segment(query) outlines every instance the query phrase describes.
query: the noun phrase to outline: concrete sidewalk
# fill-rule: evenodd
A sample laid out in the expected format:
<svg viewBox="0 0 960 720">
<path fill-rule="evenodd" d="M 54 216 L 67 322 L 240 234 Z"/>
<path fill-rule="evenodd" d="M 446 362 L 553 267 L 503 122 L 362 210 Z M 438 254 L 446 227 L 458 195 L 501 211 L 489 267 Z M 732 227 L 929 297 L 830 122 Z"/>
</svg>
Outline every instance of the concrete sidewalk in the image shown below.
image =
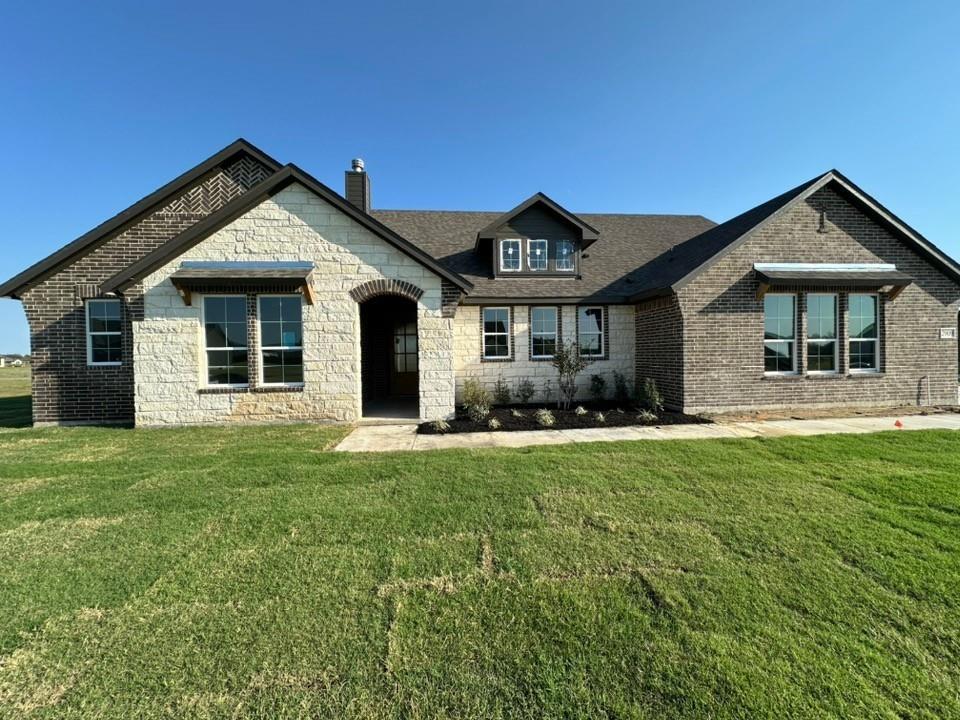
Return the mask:
<svg viewBox="0 0 960 720">
<path fill-rule="evenodd" d="M 368 452 L 462 448 L 494 448 L 560 444 L 578 442 L 603 442 L 633 440 L 699 439 L 799 436 L 846 433 L 867 433 L 893 430 L 960 429 L 960 414 L 940 413 L 929 415 L 914 415 L 898 417 L 863 417 L 798 420 L 778 420 L 688 425 L 641 426 L 606 428 L 501 432 L 496 431 L 442 435 L 418 435 L 414 424 L 392 425 L 365 425 L 357 427 L 334 450 L 350 452 Z M 903 427 L 895 426 L 898 419 Z"/>
</svg>

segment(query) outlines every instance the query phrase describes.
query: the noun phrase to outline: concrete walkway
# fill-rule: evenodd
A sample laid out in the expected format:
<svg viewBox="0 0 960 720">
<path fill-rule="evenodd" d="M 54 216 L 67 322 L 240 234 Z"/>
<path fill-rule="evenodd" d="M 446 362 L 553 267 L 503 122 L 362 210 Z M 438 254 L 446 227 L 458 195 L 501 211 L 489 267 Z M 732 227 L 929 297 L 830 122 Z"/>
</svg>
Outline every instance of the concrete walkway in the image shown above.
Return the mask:
<svg viewBox="0 0 960 720">
<path fill-rule="evenodd" d="M 484 432 L 441 435 L 418 435 L 414 424 L 390 425 L 365 425 L 357 427 L 336 447 L 335 451 L 362 452 L 464 448 L 494 448 L 560 444 L 576 442 L 601 442 L 608 441 L 768 437 L 799 436 L 845 433 L 867 433 L 891 430 L 960 429 L 960 414 L 940 413 L 941 414 L 879 417 L 864 417 L 799 420 L 777 420 L 690 425 L 640 426 L 604 428 L 502 432 Z M 898 419 L 902 427 L 895 426 Z"/>
</svg>

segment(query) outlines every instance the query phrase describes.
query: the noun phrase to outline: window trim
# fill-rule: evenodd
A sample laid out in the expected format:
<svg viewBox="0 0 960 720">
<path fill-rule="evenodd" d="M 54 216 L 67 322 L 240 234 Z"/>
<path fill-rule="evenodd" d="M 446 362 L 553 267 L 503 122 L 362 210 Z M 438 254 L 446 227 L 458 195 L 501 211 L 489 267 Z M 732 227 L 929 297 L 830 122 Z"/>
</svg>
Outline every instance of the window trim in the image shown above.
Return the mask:
<svg viewBox="0 0 960 720">
<path fill-rule="evenodd" d="M 200 386 L 203 390 L 234 389 L 246 389 L 251 388 L 250 377 L 249 316 L 249 311 L 246 295 L 233 293 L 225 294 L 210 293 L 200 296 L 200 337 L 202 349 L 201 371 L 202 375 L 202 382 Z M 208 297 L 213 298 L 241 298 L 244 302 L 247 345 L 243 348 L 247 353 L 247 383 L 228 383 L 224 384 L 210 383 L 209 378 L 209 351 L 212 349 L 207 346 L 206 333 L 206 308 L 205 304 Z M 228 351 L 242 349 L 234 347 L 228 348 L 213 348 L 214 351 Z"/>
<path fill-rule="evenodd" d="M 852 375 L 872 375 L 881 373 L 881 298 L 879 293 L 867 293 L 848 293 L 847 300 L 847 312 L 848 318 L 846 332 L 848 373 Z M 849 320 L 850 306 L 850 299 L 855 296 L 873 297 L 875 301 L 875 315 L 876 337 L 872 338 L 853 338 L 850 334 L 850 324 Z M 860 342 L 873 342 L 875 350 L 876 368 L 854 368 L 849 365 L 852 356 L 851 347 L 853 341 Z"/>
<path fill-rule="evenodd" d="M 776 343 L 793 343 L 792 362 L 792 369 L 788 371 L 767 371 L 764 366 L 764 375 L 769 377 L 788 376 L 793 376 L 798 375 L 798 326 L 798 293 L 766 293 L 763 297 L 793 297 L 793 338 L 790 340 L 768 340 L 763 336 L 761 348 L 765 351 L 767 342 Z M 765 326 L 765 306 L 762 311 L 763 322 Z M 765 335 L 765 331 L 761 335 Z"/>
<path fill-rule="evenodd" d="M 544 273 L 549 272 L 550 268 L 549 248 L 550 244 L 548 239 L 544 238 L 527 238 L 527 253 L 526 257 L 527 263 L 527 270 L 532 273 Z M 531 261 L 533 254 L 534 244 L 543 244 L 543 250 L 544 266 L 541 268 L 534 268 Z"/>
<path fill-rule="evenodd" d="M 560 309 L 558 306 L 544 305 L 530 305 L 529 310 L 530 357 L 531 360 L 549 360 L 555 358 L 555 353 L 547 355 L 540 355 L 534 354 L 534 337 L 548 337 L 552 334 L 544 333 L 534 333 L 533 326 L 533 320 L 534 312 L 538 310 L 552 310 L 554 315 L 554 330 L 552 336 L 554 341 L 555 349 L 561 341 L 560 334 Z"/>
<path fill-rule="evenodd" d="M 805 308 L 806 334 L 805 339 L 806 369 L 807 375 L 836 375 L 840 373 L 839 360 L 839 312 L 839 293 L 817 293 L 806 293 L 805 300 Z M 832 297 L 834 301 L 834 335 L 832 340 L 827 338 L 815 339 L 810 339 L 810 297 Z M 810 370 L 809 353 L 810 344 L 825 343 L 834 341 L 834 370 Z"/>
<path fill-rule="evenodd" d="M 256 332 L 257 354 L 257 386 L 271 388 L 303 388 L 305 384 L 305 364 L 303 360 L 303 296 L 298 293 L 264 293 L 256 295 Z M 266 346 L 262 344 L 261 313 L 261 299 L 270 297 L 285 298 L 297 298 L 301 305 L 301 346 Z M 301 350 L 301 367 L 304 372 L 304 381 L 289 383 L 284 382 L 276 383 L 265 382 L 263 378 L 264 364 L 263 354 L 265 350 Z M 248 372 L 249 370 L 249 350 L 248 352 Z"/>
<path fill-rule="evenodd" d="M 500 272 L 509 273 L 514 273 L 523 272 L 524 257 L 523 254 L 523 242 L 521 238 L 503 238 L 499 240 L 498 253 L 498 264 Z M 517 268 L 506 268 L 504 265 L 504 248 L 507 243 L 516 243 L 518 252 L 519 264 Z"/>
<path fill-rule="evenodd" d="M 123 308 L 122 301 L 118 298 L 90 298 L 85 301 L 84 306 L 87 367 L 116 367 L 123 365 Z M 120 331 L 92 331 L 90 327 L 90 311 L 91 303 L 99 302 L 116 303 L 120 308 Z M 121 358 L 119 361 L 93 362 L 93 346 L 92 339 L 93 335 L 101 335 L 116 336 L 120 337 L 120 352 Z"/>
<path fill-rule="evenodd" d="M 559 273 L 569 273 L 576 272 L 576 246 L 573 240 L 565 238 L 559 238 L 554 241 L 555 251 L 554 270 Z M 562 268 L 559 266 L 560 252 L 560 244 L 566 244 L 570 250 L 568 257 L 571 266 Z"/>
<path fill-rule="evenodd" d="M 481 359 L 491 361 L 507 361 L 513 358 L 512 317 L 512 306 L 482 306 L 480 314 L 481 334 Z M 505 310 L 507 314 L 506 333 L 488 333 L 486 330 L 485 314 L 487 310 Z M 491 356 L 486 353 L 487 344 L 486 339 L 488 335 L 497 336 L 505 334 L 507 341 L 507 354 Z"/>
<path fill-rule="evenodd" d="M 601 360 L 607 358 L 606 351 L 607 351 L 605 339 L 608 321 L 606 307 L 602 305 L 578 305 L 576 308 L 576 334 L 577 352 L 580 357 L 589 358 L 595 360 Z M 583 347 L 580 341 L 583 330 L 580 320 L 580 314 L 581 310 L 590 310 L 595 309 L 600 310 L 601 327 L 599 332 L 600 346 L 600 352 L 587 354 L 583 353 Z M 593 335 L 598 333 L 591 332 L 588 334 Z"/>
</svg>

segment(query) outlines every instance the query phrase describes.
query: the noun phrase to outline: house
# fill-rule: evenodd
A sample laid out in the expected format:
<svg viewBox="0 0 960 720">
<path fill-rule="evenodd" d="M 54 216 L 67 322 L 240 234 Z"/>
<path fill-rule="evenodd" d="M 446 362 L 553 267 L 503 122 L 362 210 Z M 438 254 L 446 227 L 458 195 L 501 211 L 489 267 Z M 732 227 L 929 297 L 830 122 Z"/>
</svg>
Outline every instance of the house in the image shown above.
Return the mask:
<svg viewBox="0 0 960 720">
<path fill-rule="evenodd" d="M 359 160 L 346 173 L 342 196 L 294 165 L 281 163 L 240 139 L 125 210 L 1 285 L 0 295 L 21 299 L 31 328 L 34 423 L 193 424 L 232 421 L 352 421 L 364 416 L 449 417 L 464 379 L 533 381 L 540 398 L 555 373 L 548 360 L 559 342 L 574 342 L 593 362 L 582 379 L 585 396 L 590 374 L 656 379 L 669 406 L 691 412 L 789 406 L 955 404 L 958 396 L 957 312 L 960 305 L 960 266 L 839 172 L 831 170 L 720 225 L 700 216 L 574 213 L 540 192 L 503 213 L 373 209 L 370 178 Z"/>
</svg>

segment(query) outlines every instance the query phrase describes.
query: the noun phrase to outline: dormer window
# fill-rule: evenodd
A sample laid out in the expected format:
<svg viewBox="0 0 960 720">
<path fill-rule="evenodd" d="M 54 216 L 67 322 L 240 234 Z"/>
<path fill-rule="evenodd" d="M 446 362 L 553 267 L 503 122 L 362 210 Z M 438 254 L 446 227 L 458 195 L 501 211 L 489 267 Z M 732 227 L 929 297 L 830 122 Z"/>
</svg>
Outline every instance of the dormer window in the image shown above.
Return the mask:
<svg viewBox="0 0 960 720">
<path fill-rule="evenodd" d="M 516 272 L 522 270 L 522 247 L 521 240 L 517 239 L 503 239 L 500 245 L 500 270 L 506 272 Z"/>
<path fill-rule="evenodd" d="M 530 271 L 544 271 L 548 269 L 548 241 L 545 239 L 528 239 L 528 264 Z"/>
<path fill-rule="evenodd" d="M 575 269 L 574 260 L 574 248 L 573 243 L 569 240 L 558 240 L 556 244 L 556 271 L 572 271 Z"/>
</svg>

